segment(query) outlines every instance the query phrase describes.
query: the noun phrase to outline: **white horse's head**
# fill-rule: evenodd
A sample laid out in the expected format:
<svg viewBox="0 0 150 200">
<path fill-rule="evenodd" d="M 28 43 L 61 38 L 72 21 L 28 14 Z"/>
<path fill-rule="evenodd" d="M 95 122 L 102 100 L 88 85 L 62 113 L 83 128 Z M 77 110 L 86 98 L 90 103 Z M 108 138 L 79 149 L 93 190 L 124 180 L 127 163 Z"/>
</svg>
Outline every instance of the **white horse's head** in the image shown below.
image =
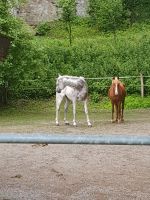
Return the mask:
<svg viewBox="0 0 150 200">
<path fill-rule="evenodd" d="M 56 81 L 56 91 L 57 93 L 61 93 L 61 92 L 64 88 L 65 87 L 63 79 L 63 76 L 59 75 L 59 76 Z"/>
</svg>

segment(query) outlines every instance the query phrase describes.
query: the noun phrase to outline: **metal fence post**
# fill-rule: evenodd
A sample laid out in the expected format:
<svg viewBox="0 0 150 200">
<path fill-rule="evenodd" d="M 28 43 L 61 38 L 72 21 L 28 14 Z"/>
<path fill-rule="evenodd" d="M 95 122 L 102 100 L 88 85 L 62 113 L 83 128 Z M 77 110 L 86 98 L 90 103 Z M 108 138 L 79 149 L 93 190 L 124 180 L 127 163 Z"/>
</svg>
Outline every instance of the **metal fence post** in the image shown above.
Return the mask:
<svg viewBox="0 0 150 200">
<path fill-rule="evenodd" d="M 141 96 L 143 99 L 144 95 L 144 85 L 143 74 L 140 74 L 141 87 Z"/>
</svg>

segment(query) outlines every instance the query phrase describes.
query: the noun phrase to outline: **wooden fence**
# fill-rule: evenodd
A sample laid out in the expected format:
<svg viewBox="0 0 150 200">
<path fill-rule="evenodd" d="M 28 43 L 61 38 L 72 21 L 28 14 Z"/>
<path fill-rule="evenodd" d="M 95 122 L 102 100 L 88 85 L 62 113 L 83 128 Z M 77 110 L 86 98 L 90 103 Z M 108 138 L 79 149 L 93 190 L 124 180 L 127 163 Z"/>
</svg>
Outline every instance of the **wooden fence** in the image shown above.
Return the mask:
<svg viewBox="0 0 150 200">
<path fill-rule="evenodd" d="M 121 79 L 125 79 L 138 78 L 140 83 L 139 88 L 140 86 L 140 91 L 142 99 L 144 96 L 144 89 L 145 87 L 149 87 L 150 89 L 150 85 L 148 85 L 144 84 L 144 78 L 150 78 L 150 76 L 145 76 L 142 74 L 138 75 L 140 76 L 130 76 L 118 77 Z M 88 80 L 101 80 L 108 79 L 112 79 L 112 77 L 98 77 L 96 78 L 85 78 Z"/>
<path fill-rule="evenodd" d="M 138 79 L 139 81 L 139 85 L 135 85 L 133 86 L 139 87 L 140 93 L 142 98 L 144 97 L 145 93 L 145 87 L 146 87 L 150 88 L 150 85 L 148 85 L 144 84 L 144 80 L 150 78 L 150 76 L 145 76 L 142 74 L 138 75 L 140 76 L 130 76 L 118 77 L 123 80 L 128 79 Z M 4 84 L 0 86 L 0 103 L 3 104 L 7 104 L 8 96 L 8 92 L 10 91 L 14 91 L 14 89 L 9 87 L 8 82 L 5 82 Z M 106 80 L 110 80 L 111 82 L 112 78 L 113 77 L 95 77 L 97 78 L 91 77 L 87 77 L 84 79 L 88 80 L 97 81 Z M 25 88 L 24 87 L 24 91 L 29 90 L 44 90 L 49 89 L 48 87 L 36 88 L 32 87 L 28 88 L 29 87 Z M 32 82 L 37 80 L 25 80 L 25 82 Z M 56 79 L 56 77 L 49 77 L 52 79 Z M 126 88 L 128 88 L 128 85 L 126 85 Z M 108 88 L 108 86 L 105 87 Z M 99 87 L 101 87 L 100 85 Z"/>
</svg>

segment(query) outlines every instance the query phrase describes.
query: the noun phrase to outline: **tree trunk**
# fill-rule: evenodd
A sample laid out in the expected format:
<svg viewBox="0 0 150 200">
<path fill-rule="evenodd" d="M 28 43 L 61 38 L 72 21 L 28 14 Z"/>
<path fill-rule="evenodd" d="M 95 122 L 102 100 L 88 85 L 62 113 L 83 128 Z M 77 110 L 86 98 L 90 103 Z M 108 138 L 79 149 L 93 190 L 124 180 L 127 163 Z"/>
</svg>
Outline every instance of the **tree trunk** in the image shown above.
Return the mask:
<svg viewBox="0 0 150 200">
<path fill-rule="evenodd" d="M 8 83 L 6 82 L 5 84 L 0 87 L 0 105 L 7 105 L 8 103 Z"/>
<path fill-rule="evenodd" d="M 68 28 L 69 34 L 69 41 L 71 47 L 72 44 L 72 35 L 71 22 L 69 22 L 68 24 L 69 30 Z"/>
<path fill-rule="evenodd" d="M 8 53 L 8 50 L 10 46 L 10 39 L 4 36 L 0 35 L 0 61 L 3 61 L 6 57 Z"/>
</svg>

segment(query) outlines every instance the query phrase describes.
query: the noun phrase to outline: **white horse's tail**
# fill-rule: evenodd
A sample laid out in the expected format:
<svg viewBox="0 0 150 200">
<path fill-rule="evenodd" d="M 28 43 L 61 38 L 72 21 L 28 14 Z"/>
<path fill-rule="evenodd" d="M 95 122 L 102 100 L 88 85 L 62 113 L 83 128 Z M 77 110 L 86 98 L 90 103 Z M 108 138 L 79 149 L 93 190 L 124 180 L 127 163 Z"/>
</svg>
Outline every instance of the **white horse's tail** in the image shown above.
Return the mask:
<svg viewBox="0 0 150 200">
<path fill-rule="evenodd" d="M 80 91 L 78 94 L 77 98 L 79 101 L 83 101 L 87 99 L 88 95 L 88 90 L 86 86 L 86 84 Z"/>
</svg>

